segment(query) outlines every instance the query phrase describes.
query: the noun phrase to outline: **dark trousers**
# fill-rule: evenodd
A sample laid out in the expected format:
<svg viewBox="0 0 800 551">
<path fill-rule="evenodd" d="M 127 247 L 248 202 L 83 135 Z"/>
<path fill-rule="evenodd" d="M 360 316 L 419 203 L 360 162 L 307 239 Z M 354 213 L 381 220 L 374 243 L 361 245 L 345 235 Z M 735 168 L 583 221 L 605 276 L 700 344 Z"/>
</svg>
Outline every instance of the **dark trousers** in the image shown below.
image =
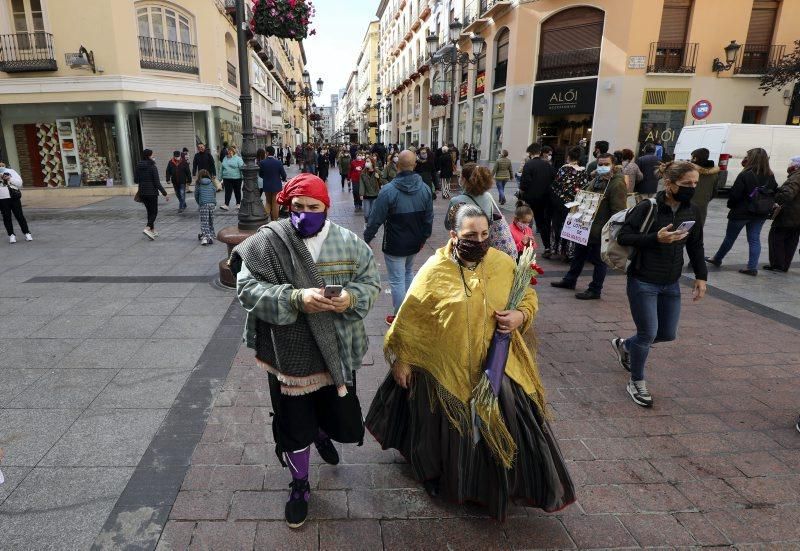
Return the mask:
<svg viewBox="0 0 800 551">
<path fill-rule="evenodd" d="M 154 225 L 158 214 L 158 195 L 154 196 L 141 196 L 141 200 L 144 205 L 146 209 L 147 215 L 147 228 L 155 229 Z"/>
<path fill-rule="evenodd" d="M 552 210 L 551 202 L 546 198 L 542 198 L 532 202 L 530 205 L 533 211 L 536 228 L 540 235 L 545 250 L 551 249 Z"/>
<path fill-rule="evenodd" d="M 185 184 L 173 184 L 174 191 L 179 203 L 179 209 L 187 209 L 186 199 L 185 201 L 186 195 L 186 188 Z"/>
<path fill-rule="evenodd" d="M 23 212 L 20 198 L 0 199 L 0 210 L 2 213 L 3 222 L 8 235 L 10 236 L 14 234 L 12 219 L 12 214 L 16 219 L 23 234 L 29 233 L 29 229 L 25 218 Z"/>
<path fill-rule="evenodd" d="M 560 237 L 569 210 L 560 203 L 553 202 L 551 205 L 551 209 L 550 213 L 551 217 L 551 227 L 553 239 L 551 243 L 553 252 L 566 255 L 569 248 L 568 242 Z"/>
<path fill-rule="evenodd" d="M 800 242 L 800 228 L 788 228 L 776 227 L 773 225 L 770 230 L 768 238 L 769 246 L 769 260 L 770 266 L 779 270 L 788 271 Z"/>
<path fill-rule="evenodd" d="M 236 203 L 238 206 L 241 202 L 241 198 L 242 190 L 241 192 L 242 179 L 223 179 L 225 199 L 224 203 L 227 207 L 229 204 L 232 194 L 235 195 Z"/>
<path fill-rule="evenodd" d="M 354 204 L 357 208 L 362 206 L 362 199 L 360 193 L 360 181 L 352 181 L 352 192 L 354 200 Z"/>
<path fill-rule="evenodd" d="M 679 283 L 660 285 L 643 282 L 634 277 L 629 276 L 627 282 L 627 293 L 633 320 L 636 326 L 636 333 L 631 337 L 625 340 L 625 347 L 630 354 L 631 366 L 631 380 L 640 381 L 645 379 L 644 368 L 652 343 L 672 342 L 676 339 L 678 322 L 680 317 L 681 305 L 681 296 Z"/>
<path fill-rule="evenodd" d="M 594 268 L 592 280 L 588 289 L 600 294 L 607 274 L 607 266 L 600 257 L 601 247 L 600 243 L 590 243 L 586 246 L 576 244 L 575 247 L 574 257 L 570 265 L 570 269 L 564 279 L 569 282 L 576 283 L 583 270 L 584 266 L 587 261 L 593 264 Z"/>
</svg>

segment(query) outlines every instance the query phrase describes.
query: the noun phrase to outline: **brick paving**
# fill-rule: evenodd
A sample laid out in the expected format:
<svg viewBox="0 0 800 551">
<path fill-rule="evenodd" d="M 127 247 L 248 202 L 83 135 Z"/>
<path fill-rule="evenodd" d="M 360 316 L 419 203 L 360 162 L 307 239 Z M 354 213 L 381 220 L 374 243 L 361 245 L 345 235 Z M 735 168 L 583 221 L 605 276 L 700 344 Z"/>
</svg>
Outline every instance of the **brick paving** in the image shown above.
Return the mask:
<svg viewBox="0 0 800 551">
<path fill-rule="evenodd" d="M 624 388 L 627 375 L 617 364 L 608 341 L 615 335 L 629 336 L 633 331 L 624 291 L 625 277 L 609 276 L 603 301 L 579 302 L 568 292 L 550 288 L 547 273 L 539 285 L 540 311 L 529 343 L 537 342 L 539 364 L 549 399 L 552 424 L 577 487 L 578 503 L 557 514 L 513 507 L 505 524 L 486 518 L 481 508 L 455 506 L 428 498 L 396 451 L 382 451 L 369 435 L 363 447 L 344 446 L 339 467 L 325 465 L 312 453 L 310 521 L 299 531 L 290 531 L 282 519 L 290 474 L 281 468 L 273 451 L 267 378 L 256 366 L 251 351 L 241 347 L 219 394 L 158 544 L 158 549 L 516 549 L 547 548 L 710 547 L 795 548 L 800 545 L 800 439 L 793 426 L 800 396 L 800 349 L 795 328 L 712 296 L 696 305 L 685 295 L 678 342 L 653 348 L 648 367 L 648 381 L 656 403 L 651 411 L 632 404 Z M 391 298 L 384 292 L 367 320 L 371 347 L 359 376 L 359 395 L 365 412 L 388 370 L 380 350 Z M 363 222 L 350 214 L 347 195 L 342 195 L 333 176 L 331 188 L 336 203 L 332 218 L 360 233 Z M 441 199 L 437 204 L 434 238 L 426 253 L 445 241 Z M 542 262 L 546 270 L 559 274 L 565 266 Z"/>
</svg>

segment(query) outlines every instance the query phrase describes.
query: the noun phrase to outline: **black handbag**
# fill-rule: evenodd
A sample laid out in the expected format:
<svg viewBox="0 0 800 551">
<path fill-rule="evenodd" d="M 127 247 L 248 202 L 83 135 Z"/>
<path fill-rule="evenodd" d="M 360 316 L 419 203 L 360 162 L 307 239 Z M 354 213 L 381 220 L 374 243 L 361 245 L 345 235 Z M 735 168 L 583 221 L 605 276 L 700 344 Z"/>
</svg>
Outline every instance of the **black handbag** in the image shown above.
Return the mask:
<svg viewBox="0 0 800 551">
<path fill-rule="evenodd" d="M 15 199 L 21 199 L 22 195 L 21 191 L 17 188 L 12 186 L 8 186 L 10 195 L 10 198 Z"/>
</svg>

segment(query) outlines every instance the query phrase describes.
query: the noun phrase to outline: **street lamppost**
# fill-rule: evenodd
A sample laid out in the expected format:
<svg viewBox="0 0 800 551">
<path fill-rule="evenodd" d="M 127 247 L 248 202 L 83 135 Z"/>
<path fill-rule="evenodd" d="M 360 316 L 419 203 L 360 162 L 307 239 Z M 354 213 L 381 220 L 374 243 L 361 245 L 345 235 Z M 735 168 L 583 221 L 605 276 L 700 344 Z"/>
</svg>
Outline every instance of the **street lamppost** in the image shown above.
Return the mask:
<svg viewBox="0 0 800 551">
<path fill-rule="evenodd" d="M 473 34 L 471 38 L 472 48 L 472 57 L 466 52 L 459 52 L 458 45 L 463 25 L 457 18 L 449 26 L 449 42 L 440 48 L 438 35 L 432 33 L 427 36 L 426 41 L 427 53 L 432 62 L 441 64 L 445 75 L 449 69 L 451 73 L 450 84 L 450 123 L 447 127 L 447 143 L 453 143 L 453 133 L 455 121 L 455 68 L 471 65 L 476 65 L 479 61 L 485 46 L 485 40 L 481 35 Z"/>
<path fill-rule="evenodd" d="M 315 92 L 311 86 L 311 79 L 308 70 L 304 70 L 302 75 L 303 85 L 301 89 L 296 91 L 297 83 L 291 78 L 287 84 L 289 88 L 289 94 L 293 102 L 295 102 L 302 97 L 305 101 L 306 123 L 306 135 L 309 142 L 311 141 L 310 122 L 310 108 L 309 104 L 311 99 L 322 94 L 324 83 L 323 79 L 319 78 L 316 82 L 317 91 Z"/>
<path fill-rule="evenodd" d="M 381 142 L 380 135 L 380 123 L 381 113 L 383 109 L 382 101 L 383 95 L 382 91 L 379 87 L 376 92 L 376 103 L 372 105 L 372 97 L 368 97 L 366 101 L 365 110 L 367 113 L 367 139 L 369 139 L 369 112 L 373 110 L 377 111 L 377 120 L 378 128 L 376 131 L 376 140 Z"/>
<path fill-rule="evenodd" d="M 255 163 L 256 145 L 253 131 L 252 98 L 250 91 L 249 56 L 244 25 L 246 21 L 244 0 L 236 0 L 236 11 L 240 98 L 242 122 L 242 157 L 245 164 L 242 168 L 243 178 L 243 195 L 238 214 L 238 225 L 224 228 L 218 233 L 218 239 L 228 245 L 228 256 L 219 263 L 221 285 L 235 289 L 236 283 L 227 261 L 233 248 L 255 232 L 258 228 L 267 223 L 267 214 L 261 201 L 257 183 L 258 168 Z"/>
</svg>

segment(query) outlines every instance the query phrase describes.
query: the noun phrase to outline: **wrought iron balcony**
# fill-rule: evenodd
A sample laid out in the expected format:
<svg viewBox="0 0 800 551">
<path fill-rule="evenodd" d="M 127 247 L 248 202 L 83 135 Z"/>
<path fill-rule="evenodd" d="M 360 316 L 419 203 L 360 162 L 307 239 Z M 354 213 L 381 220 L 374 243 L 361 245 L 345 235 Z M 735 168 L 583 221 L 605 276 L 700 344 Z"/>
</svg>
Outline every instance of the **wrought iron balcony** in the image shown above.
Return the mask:
<svg viewBox="0 0 800 551">
<path fill-rule="evenodd" d="M 675 43 L 655 42 L 651 44 L 648 61 L 647 72 L 652 73 L 689 74 L 695 73 L 699 45 L 696 43 Z"/>
<path fill-rule="evenodd" d="M 197 49 L 195 45 L 143 36 L 139 36 L 140 68 L 179 72 L 191 74 L 199 74 L 197 59 Z"/>
<path fill-rule="evenodd" d="M 734 70 L 734 74 L 759 76 L 764 74 L 777 65 L 785 53 L 785 45 L 768 45 L 746 44 L 739 50 Z"/>
<path fill-rule="evenodd" d="M 229 62 L 227 62 L 227 80 L 229 84 L 235 87 L 238 86 L 237 74 L 237 70 L 236 66 Z"/>
<path fill-rule="evenodd" d="M 57 71 L 57 66 L 54 51 L 52 34 L 43 32 L 35 32 L 33 33 L 17 33 L 0 35 L 0 71 L 9 73 L 47 71 Z"/>
<path fill-rule="evenodd" d="M 594 76 L 598 74 L 600 58 L 600 47 L 540 54 L 537 80 L 550 80 Z"/>
</svg>

